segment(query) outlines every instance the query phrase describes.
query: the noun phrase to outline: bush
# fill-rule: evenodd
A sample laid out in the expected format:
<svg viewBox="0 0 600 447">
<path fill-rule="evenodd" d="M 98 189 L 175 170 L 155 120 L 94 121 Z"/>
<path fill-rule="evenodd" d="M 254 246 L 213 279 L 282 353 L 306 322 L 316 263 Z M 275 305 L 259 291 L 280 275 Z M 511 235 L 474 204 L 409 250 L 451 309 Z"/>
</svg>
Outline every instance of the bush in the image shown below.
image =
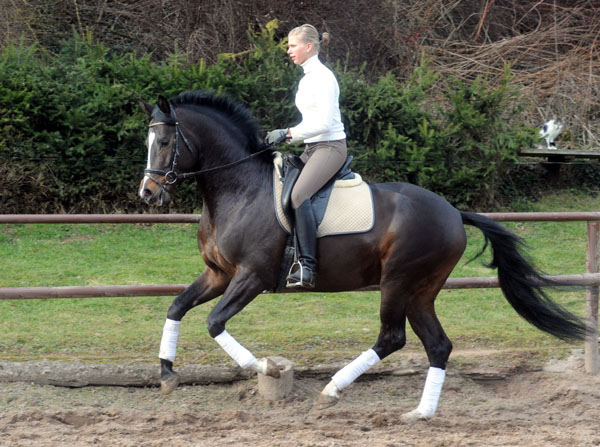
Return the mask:
<svg viewBox="0 0 600 447">
<path fill-rule="evenodd" d="M 363 172 L 373 181 L 408 181 L 444 195 L 454 205 L 466 208 L 493 204 L 496 198 L 499 182 L 507 163 L 516 160 L 518 148 L 530 146 L 536 141 L 535 131 L 523 125 L 518 119 L 523 107 L 518 100 L 518 88 L 510 84 L 511 78 L 510 70 L 507 65 L 501 85 L 493 87 L 481 76 L 470 84 L 454 79 L 445 90 L 445 101 L 433 109 L 429 106 L 434 85 L 439 88 L 439 79 L 424 60 L 407 82 L 401 83 L 389 75 L 370 85 L 350 73 L 341 76 L 342 88 L 345 92 L 343 115 L 347 118 L 350 143 Z"/>
<path fill-rule="evenodd" d="M 64 211 L 86 211 L 137 208 L 135 192 L 146 157 L 143 142 L 146 122 L 137 105 L 137 99 L 158 91 L 174 94 L 190 85 L 188 72 L 179 65 L 175 56 L 166 64 L 157 65 L 150 62 L 148 54 L 140 58 L 132 54 L 119 54 L 106 50 L 102 45 L 94 44 L 89 36 L 85 41 L 77 37 L 65 42 L 60 54 L 53 54 L 39 48 L 18 46 L 9 47 L 0 57 L 0 156 L 6 169 L 42 168 L 43 180 L 40 188 L 49 190 Z M 4 191 L 2 205 L 4 212 L 33 212 L 40 209 L 42 194 L 36 198 L 37 192 L 26 200 L 10 202 Z"/>
<path fill-rule="evenodd" d="M 258 32 L 249 34 L 252 47 L 243 53 L 222 55 L 216 64 L 186 64 L 184 55 L 175 52 L 163 63 L 153 62 L 150 54 L 138 55 L 107 48 L 94 42 L 89 34 L 64 41 L 59 52 L 54 53 L 35 46 L 15 45 L 6 48 L 0 55 L 0 167 L 13 181 L 10 188 L 5 184 L 0 192 L 0 212 L 79 211 L 83 212 L 145 209 L 135 195 L 147 154 L 145 146 L 146 118 L 136 104 L 139 97 L 153 102 L 159 92 L 171 97 L 184 90 L 203 88 L 225 93 L 248 106 L 265 129 L 292 125 L 300 119 L 293 102 L 295 87 L 302 71 L 290 62 L 285 52 L 286 41 L 276 41 L 277 22 L 272 22 Z M 501 86 L 491 87 L 482 76 L 469 85 L 455 79 L 447 84 L 444 105 L 432 107 L 433 91 L 444 87 L 425 60 L 414 72 L 410 79 L 402 84 L 391 74 L 369 83 L 364 75 L 366 68 L 351 70 L 338 64 L 335 70 L 340 81 L 342 113 L 346 125 L 350 150 L 355 156 L 355 168 L 371 181 L 409 181 L 442 194 L 461 208 L 489 203 L 495 199 L 504 163 L 514 158 L 519 147 L 533 140 L 533 131 L 523 127 L 519 120 L 518 91 L 510 83 L 510 71 L 507 67 Z M 192 183 L 178 189 L 177 211 L 192 211 L 198 204 Z M 15 189 L 23 192 L 17 201 L 14 196 Z"/>
</svg>

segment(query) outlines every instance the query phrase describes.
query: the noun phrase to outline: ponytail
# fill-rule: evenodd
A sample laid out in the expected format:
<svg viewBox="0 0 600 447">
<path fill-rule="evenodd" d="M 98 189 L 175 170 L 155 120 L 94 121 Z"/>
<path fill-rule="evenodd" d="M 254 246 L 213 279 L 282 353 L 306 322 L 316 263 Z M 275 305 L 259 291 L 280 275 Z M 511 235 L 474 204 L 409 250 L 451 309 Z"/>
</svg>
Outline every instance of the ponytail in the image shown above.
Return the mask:
<svg viewBox="0 0 600 447">
<path fill-rule="evenodd" d="M 293 29 L 289 32 L 289 36 L 297 35 L 306 43 L 310 43 L 313 45 L 317 52 L 320 50 L 321 45 L 327 46 L 330 41 L 330 35 L 328 32 L 320 33 L 317 30 L 313 25 L 308 24 L 304 24 Z"/>
</svg>

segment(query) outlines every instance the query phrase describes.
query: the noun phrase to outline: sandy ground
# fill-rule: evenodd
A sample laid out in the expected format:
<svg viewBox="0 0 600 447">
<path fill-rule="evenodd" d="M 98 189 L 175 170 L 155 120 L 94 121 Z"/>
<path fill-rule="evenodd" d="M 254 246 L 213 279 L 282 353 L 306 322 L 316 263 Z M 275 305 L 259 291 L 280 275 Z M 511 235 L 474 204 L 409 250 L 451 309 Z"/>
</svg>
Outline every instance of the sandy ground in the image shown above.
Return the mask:
<svg viewBox="0 0 600 447">
<path fill-rule="evenodd" d="M 418 404 L 427 368 L 419 368 L 415 375 L 372 375 L 358 381 L 345 391 L 339 404 L 327 410 L 313 410 L 314 399 L 328 381 L 327 377 L 296 377 L 291 395 L 282 402 L 267 402 L 258 394 L 256 378 L 225 384 L 181 387 L 171 395 L 163 397 L 157 388 L 97 387 L 65 388 L 25 383 L 0 383 L 0 446 L 172 446 L 360 446 L 381 447 L 404 446 L 600 446 L 600 378 L 583 374 L 581 358 L 575 356 L 563 361 L 550 363 L 548 368 L 534 370 L 506 365 L 493 369 L 493 353 L 484 365 L 457 366 L 449 371 L 436 417 L 430 421 L 407 425 L 400 423 L 400 415 Z"/>
</svg>

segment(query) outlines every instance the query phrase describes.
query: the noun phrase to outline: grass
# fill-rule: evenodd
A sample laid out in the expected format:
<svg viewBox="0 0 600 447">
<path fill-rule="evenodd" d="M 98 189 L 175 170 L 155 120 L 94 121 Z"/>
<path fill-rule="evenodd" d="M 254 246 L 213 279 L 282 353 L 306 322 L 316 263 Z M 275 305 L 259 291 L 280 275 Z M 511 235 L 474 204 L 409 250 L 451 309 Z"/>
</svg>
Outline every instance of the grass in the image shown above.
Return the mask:
<svg viewBox="0 0 600 447">
<path fill-rule="evenodd" d="M 203 270 L 203 263 L 195 241 L 196 225 L 5 225 L 0 227 L 0 287 L 175 283 L 190 283 Z M 47 300 L 0 300 L 0 359 L 20 361 L 45 358 L 103 362 L 155 362 L 167 308 L 174 297 L 63 299 Z M 228 324 L 228 331 L 258 356 L 281 354 L 301 364 L 350 359 L 373 344 L 378 334 L 379 295 L 373 291 L 335 294 L 320 293 L 265 295 L 258 298 Z M 523 321 L 509 306 L 498 289 L 442 291 L 436 303 L 440 320 L 457 349 L 507 349 L 552 352 L 564 351 L 573 347 L 540 332 Z M 549 274 L 581 273 L 585 271 L 586 223 L 528 223 L 505 224 L 528 242 L 534 262 Z M 177 362 L 212 363 L 230 362 L 226 356 L 207 334 L 205 320 L 213 305 L 207 304 L 191 311 L 182 323 Z M 582 211 L 599 209 L 600 199 L 572 193 L 547 197 L 538 203 L 527 205 L 527 211 Z M 452 276 L 491 276 L 495 273 L 477 261 L 465 264 L 483 245 L 481 233 L 468 227 L 469 246 Z M 552 292 L 555 299 L 575 312 L 583 315 L 585 299 L 582 292 Z M 406 349 L 423 352 L 419 342 L 411 332 Z"/>
<path fill-rule="evenodd" d="M 77 285 L 168 283 L 178 276 L 180 281 L 199 275 L 203 268 L 203 262 L 195 240 L 196 229 L 194 225 L 89 225 L 36 224 L 32 225 L 6 225 L 0 228 L 0 253 L 6 261 L 0 283 L 2 287 L 58 285 L 64 286 Z"/>
</svg>

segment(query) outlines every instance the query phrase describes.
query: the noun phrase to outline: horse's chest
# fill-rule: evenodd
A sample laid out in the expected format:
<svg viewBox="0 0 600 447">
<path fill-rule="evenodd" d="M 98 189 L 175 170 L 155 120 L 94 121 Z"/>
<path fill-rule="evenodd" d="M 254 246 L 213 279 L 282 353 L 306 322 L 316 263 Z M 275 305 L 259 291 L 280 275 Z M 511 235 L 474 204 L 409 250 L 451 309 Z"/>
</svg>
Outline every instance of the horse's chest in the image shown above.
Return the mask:
<svg viewBox="0 0 600 447">
<path fill-rule="evenodd" d="M 198 232 L 198 243 L 204 260 L 207 265 L 215 267 L 232 275 L 235 273 L 236 244 L 231 235 L 223 234 L 219 235 L 214 227 L 210 226 L 201 226 Z"/>
</svg>

